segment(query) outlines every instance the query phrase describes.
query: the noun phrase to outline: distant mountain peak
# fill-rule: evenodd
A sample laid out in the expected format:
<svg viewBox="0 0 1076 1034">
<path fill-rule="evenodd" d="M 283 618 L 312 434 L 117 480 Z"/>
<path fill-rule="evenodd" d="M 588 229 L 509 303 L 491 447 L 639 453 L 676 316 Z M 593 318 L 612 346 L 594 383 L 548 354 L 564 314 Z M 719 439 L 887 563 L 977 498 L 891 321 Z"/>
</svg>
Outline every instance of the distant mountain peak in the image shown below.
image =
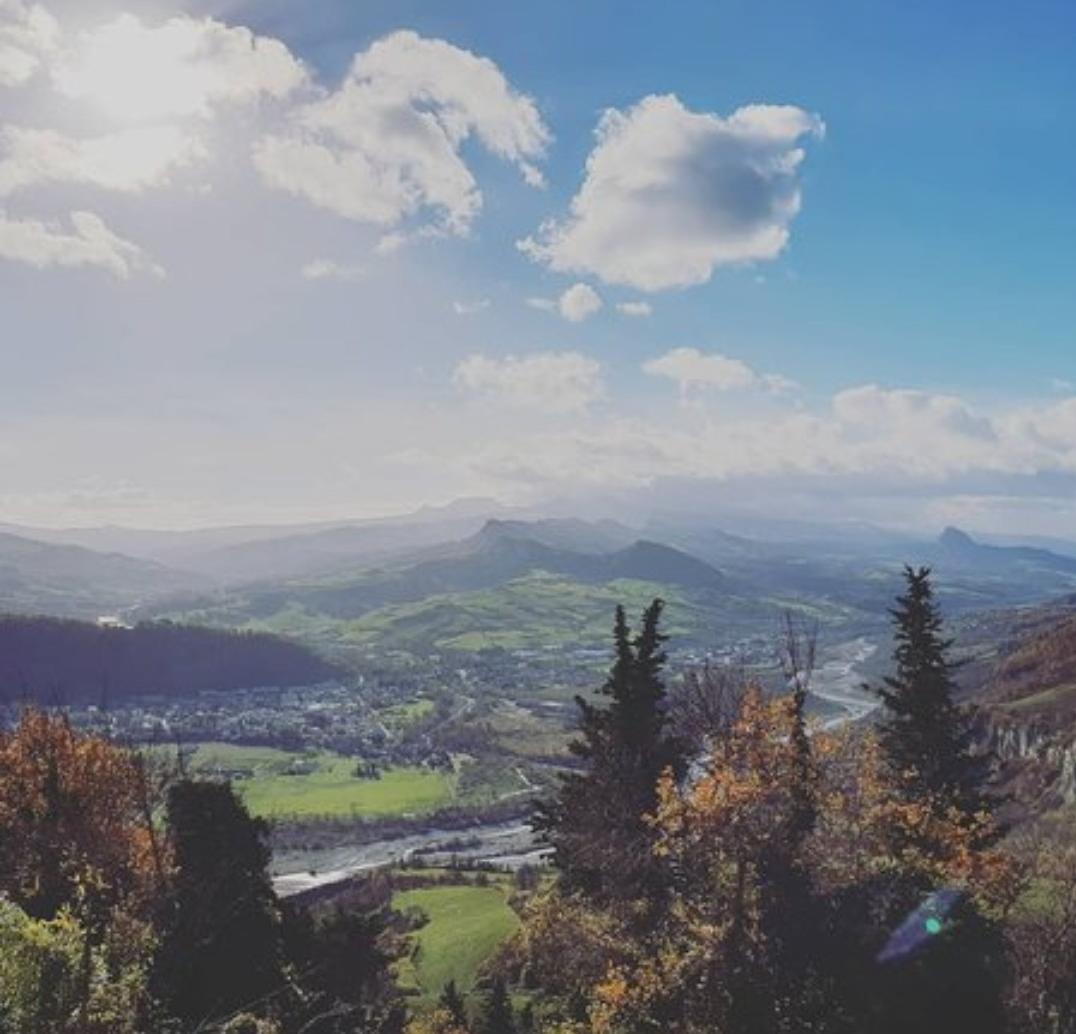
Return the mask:
<svg viewBox="0 0 1076 1034">
<path fill-rule="evenodd" d="M 607 555 L 632 544 L 637 536 L 635 531 L 611 520 L 589 521 L 576 518 L 547 517 L 533 520 L 502 518 L 488 518 L 473 540 L 480 548 L 507 542 L 516 543 L 529 542 L 548 549 L 587 555 Z"/>
<path fill-rule="evenodd" d="M 947 526 L 940 535 L 939 541 L 943 546 L 972 547 L 979 545 L 968 533 L 954 526 Z"/>
</svg>

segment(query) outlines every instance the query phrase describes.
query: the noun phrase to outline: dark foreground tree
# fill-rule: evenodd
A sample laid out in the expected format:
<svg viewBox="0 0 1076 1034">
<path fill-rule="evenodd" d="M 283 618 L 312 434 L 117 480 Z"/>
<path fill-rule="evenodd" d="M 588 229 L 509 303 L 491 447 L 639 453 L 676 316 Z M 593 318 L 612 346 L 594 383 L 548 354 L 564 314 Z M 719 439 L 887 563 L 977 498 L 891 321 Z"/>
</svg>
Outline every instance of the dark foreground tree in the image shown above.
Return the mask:
<svg viewBox="0 0 1076 1034">
<path fill-rule="evenodd" d="M 647 901 L 662 893 L 665 881 L 653 851 L 654 835 L 644 816 L 655 810 L 657 780 L 668 767 L 682 775 L 685 751 L 667 729 L 665 694 L 661 673 L 666 657 L 662 645 L 666 637 L 659 630 L 663 601 L 655 599 L 644 613 L 641 631 L 632 638 L 621 606 L 617 608 L 614 631 L 615 661 L 601 692 L 609 701 L 604 707 L 578 697 L 581 737 L 571 745 L 584 770 L 565 776 L 555 800 L 540 806 L 534 823 L 554 849 L 554 859 L 568 891 L 580 891 L 594 899 Z"/>
<path fill-rule="evenodd" d="M 457 987 L 455 980 L 450 980 L 445 983 L 440 996 L 438 1004 L 451 1018 L 454 1023 L 460 1027 L 466 1027 L 467 1019 L 464 1001 Z"/>
<path fill-rule="evenodd" d="M 404 1012 L 390 969 L 393 961 L 390 912 L 387 902 L 378 902 L 376 892 L 366 895 L 360 887 L 331 904 L 309 907 L 284 903 L 284 949 L 301 991 L 291 1012 L 290 1023 L 304 1034 L 390 1034 L 402 1028 Z"/>
<path fill-rule="evenodd" d="M 477 1028 L 478 1034 L 516 1034 L 516 1030 L 511 1003 L 503 980 L 499 978 L 494 981 L 486 998 Z"/>
<path fill-rule="evenodd" d="M 265 1004 L 267 996 L 279 995 L 285 989 L 280 917 L 268 874 L 270 856 L 265 822 L 251 817 L 229 784 L 188 781 L 175 784 L 168 794 L 167 815 L 175 868 L 173 883 L 162 904 L 160 946 L 154 966 L 154 991 L 172 1015 L 194 1024 L 229 1016 L 233 1011 Z"/>
<path fill-rule="evenodd" d="M 929 568 L 905 568 L 906 589 L 891 612 L 895 628 L 894 670 L 879 691 L 885 711 L 880 727 L 880 741 L 893 771 L 900 778 L 910 798 L 933 801 L 942 806 L 954 805 L 969 813 L 981 807 L 985 764 L 971 752 L 971 732 L 967 718 L 954 701 L 956 664 L 948 656 L 953 641 L 944 636 L 942 619 L 934 599 Z"/>
</svg>

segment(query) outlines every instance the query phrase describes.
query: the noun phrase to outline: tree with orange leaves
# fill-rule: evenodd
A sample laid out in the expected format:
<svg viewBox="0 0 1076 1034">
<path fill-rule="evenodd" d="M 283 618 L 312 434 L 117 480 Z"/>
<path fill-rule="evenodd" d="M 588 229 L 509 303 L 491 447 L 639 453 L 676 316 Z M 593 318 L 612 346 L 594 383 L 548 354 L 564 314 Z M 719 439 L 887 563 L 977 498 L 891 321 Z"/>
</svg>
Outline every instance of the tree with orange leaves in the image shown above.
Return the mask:
<svg viewBox="0 0 1076 1034">
<path fill-rule="evenodd" d="M 703 773 L 685 786 L 668 774 L 659 783 L 657 809 L 650 821 L 676 891 L 662 924 L 633 946 L 628 960 L 612 965 L 592 992 L 588 1026 L 597 1034 L 653 1030 L 671 1034 L 765 1034 L 975 1030 L 979 1034 L 999 1030 L 1000 942 L 992 920 L 1003 915 L 1019 887 L 1014 868 L 1000 852 L 986 847 L 989 816 L 906 798 L 872 734 L 814 732 L 806 746 L 794 735 L 801 718 L 794 698 L 767 699 L 755 688 L 746 693 L 739 716 L 713 750 Z M 884 962 L 887 940 L 928 891 L 944 888 L 961 904 L 938 929 L 935 943 L 892 962 Z M 804 779 L 811 788 L 813 823 L 805 833 L 801 822 Z M 814 936 L 805 950 L 800 933 L 806 926 Z"/>
<path fill-rule="evenodd" d="M 53 1002 L 59 1012 L 41 1030 L 87 1033 L 134 1031 L 150 1008 L 147 977 L 154 944 L 152 916 L 155 895 L 166 876 L 167 856 L 154 828 L 153 781 L 144 761 L 129 751 L 73 729 L 66 716 L 31 709 L 24 712 L 16 729 L 0 733 L 0 900 L 6 899 L 13 919 L 7 926 L 9 958 L 23 963 L 0 973 L 0 999 L 19 1016 L 18 1002 Z M 35 1005 L 33 1017 L 42 1015 Z"/>
<path fill-rule="evenodd" d="M 150 816 L 146 815 L 147 772 L 133 754 L 98 737 L 77 733 L 65 716 L 27 709 L 14 731 L 0 733 L 0 890 L 35 917 L 52 919 L 63 906 L 92 901 L 95 910 L 105 910 L 123 902 L 142 900 L 165 865 Z"/>
</svg>

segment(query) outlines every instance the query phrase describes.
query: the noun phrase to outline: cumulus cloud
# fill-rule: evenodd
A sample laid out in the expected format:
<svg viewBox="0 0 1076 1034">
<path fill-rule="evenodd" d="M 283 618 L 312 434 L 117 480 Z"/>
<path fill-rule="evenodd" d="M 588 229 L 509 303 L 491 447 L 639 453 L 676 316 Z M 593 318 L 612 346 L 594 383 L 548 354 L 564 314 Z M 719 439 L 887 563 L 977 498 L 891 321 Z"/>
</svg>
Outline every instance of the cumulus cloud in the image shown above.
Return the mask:
<svg viewBox="0 0 1076 1034">
<path fill-rule="evenodd" d="M 732 483 L 787 498 L 793 483 L 802 491 L 840 499 L 845 511 L 875 495 L 918 500 L 943 499 L 971 492 L 979 496 L 1027 498 L 1029 493 L 1063 495 L 1070 513 L 1076 479 L 1076 399 L 983 414 L 954 396 L 865 385 L 835 394 L 829 405 L 816 411 L 782 409 L 774 413 L 722 414 L 703 407 L 683 407 L 646 420 L 621 411 L 603 412 L 601 419 L 576 419 L 539 432 L 487 440 L 472 456 L 473 469 L 497 482 L 528 486 L 531 490 L 559 492 L 585 485 L 644 487 L 673 478 L 700 485 Z"/>
<path fill-rule="evenodd" d="M 399 31 L 357 53 L 342 83 L 331 89 L 319 84 L 282 41 L 212 19 L 181 15 L 154 21 L 126 13 L 87 28 L 64 30 L 40 7 L 21 0 L 0 0 L 0 84 L 26 81 L 40 68 L 34 101 L 61 96 L 77 105 L 98 135 L 73 136 L 69 123 L 51 126 L 7 125 L 0 129 L 0 199 L 44 184 L 67 184 L 130 193 L 168 186 L 181 170 L 225 148 L 246 156 L 263 185 L 294 194 L 341 216 L 384 227 L 375 251 L 384 255 L 415 239 L 467 233 L 484 200 L 463 152 L 469 140 L 516 167 L 527 184 L 543 185 L 537 166 L 551 137 L 532 99 L 516 91 L 492 61 L 442 41 Z M 221 133 L 219 119 L 238 106 L 247 106 L 242 120 L 230 123 L 228 137 Z"/>
<path fill-rule="evenodd" d="M 534 162 L 541 158 L 550 136 L 532 100 L 514 90 L 494 62 L 442 41 L 403 30 L 381 40 L 356 56 L 340 88 L 295 110 L 290 131 L 263 136 L 255 148 L 255 162 L 266 184 L 301 197 L 317 206 L 357 221 L 390 227 L 422 211 L 442 233 L 465 234 L 481 207 L 482 195 L 460 147 L 473 135 L 488 151 L 518 167 L 526 181 L 536 186 L 542 180 Z"/>
<path fill-rule="evenodd" d="M 77 211 L 70 214 L 70 231 L 57 224 L 31 220 L 12 219 L 0 211 L 0 259 L 21 262 L 40 269 L 54 266 L 69 267 L 94 267 L 102 269 L 121 279 L 127 279 L 136 273 L 143 272 L 162 278 L 165 272 L 146 255 L 140 247 L 115 234 L 98 215 L 87 211 Z"/>
<path fill-rule="evenodd" d="M 576 283 L 564 291 L 558 301 L 558 309 L 563 318 L 574 323 L 581 322 L 601 310 L 603 304 L 599 295 L 588 285 L 584 283 Z"/>
<path fill-rule="evenodd" d="M 307 83 L 307 71 L 280 40 L 256 35 L 246 27 L 226 25 L 211 18 L 174 17 L 159 25 L 149 26 L 133 15 L 123 14 L 110 22 L 82 33 L 54 61 L 51 74 L 56 88 L 68 97 L 93 103 L 114 118 L 129 123 L 188 117 L 207 117 L 220 104 L 250 102 L 262 97 L 285 98 Z"/>
<path fill-rule="evenodd" d="M 88 139 L 72 139 L 52 130 L 6 126 L 0 129 L 0 197 L 44 182 L 64 182 L 90 185 L 117 191 L 139 191 L 164 184 L 172 171 L 205 154 L 198 141 L 176 126 L 139 127 Z"/>
<path fill-rule="evenodd" d="M 605 396 L 600 363 L 577 352 L 535 353 L 518 357 L 510 355 L 502 359 L 473 354 L 458 364 L 453 377 L 454 383 L 463 389 L 510 404 L 559 413 L 585 410 L 590 404 Z"/>
<path fill-rule="evenodd" d="M 0 0 L 0 86 L 5 87 L 19 86 L 28 81 L 41 65 L 44 58 L 55 50 L 59 34 L 59 26 L 56 20 L 42 5 L 25 3 L 21 0 Z"/>
<path fill-rule="evenodd" d="M 750 105 L 727 116 L 689 111 L 674 95 L 649 96 L 627 111 L 608 110 L 598 124 L 596 145 L 587 160 L 585 178 L 566 219 L 545 224 L 536 237 L 527 238 L 518 245 L 527 254 L 559 271 L 594 274 L 608 283 L 655 291 L 707 282 L 717 266 L 775 258 L 786 247 L 791 222 L 800 209 L 801 197 L 797 173 L 804 156 L 801 141 L 824 133 L 820 118 L 794 106 Z"/>
<path fill-rule="evenodd" d="M 301 274 L 304 279 L 311 280 L 335 280 L 351 282 L 356 282 L 364 278 L 367 272 L 365 267 L 360 265 L 340 263 L 328 259 L 320 258 L 311 261 L 302 267 Z"/>
<path fill-rule="evenodd" d="M 599 294 L 587 284 L 580 282 L 570 286 L 556 299 L 541 297 L 530 297 L 524 300 L 528 306 L 542 311 L 559 313 L 565 320 L 575 323 L 582 322 L 602 309 L 603 302 Z"/>
<path fill-rule="evenodd" d="M 643 318 L 651 316 L 653 312 L 653 309 L 649 302 L 639 300 L 618 303 L 616 307 L 618 312 L 626 316 L 636 318 Z"/>
<path fill-rule="evenodd" d="M 873 383 L 839 392 L 833 399 L 833 410 L 838 419 L 850 427 L 876 431 L 890 431 L 895 428 L 914 433 L 923 430 L 931 433 L 941 430 L 991 441 L 995 436 L 990 421 L 984 417 L 978 416 L 958 397 L 915 390 L 887 390 Z"/>
<path fill-rule="evenodd" d="M 724 392 L 749 389 L 761 389 L 776 393 L 788 391 L 796 387 L 795 382 L 776 374 L 760 374 L 742 360 L 715 353 L 704 353 L 694 348 L 680 347 L 643 364 L 643 370 L 648 374 L 673 380 L 685 396 L 693 390 L 710 389 Z"/>
<path fill-rule="evenodd" d="M 117 125 L 116 130 L 93 137 L 77 138 L 53 129 L 6 125 L 0 135 L 0 197 L 44 183 L 85 184 L 109 190 L 133 192 L 167 184 L 173 171 L 207 155 L 204 124 L 222 105 L 247 103 L 263 97 L 284 99 L 308 82 L 306 70 L 282 42 L 207 18 L 176 17 L 152 26 L 129 14 L 61 39 L 58 27 L 33 8 L 0 0 L 0 16 L 21 8 L 25 23 L 39 41 L 37 63 L 47 65 L 53 91 L 81 103 L 95 119 L 103 115 Z M 0 19 L 0 81 L 4 76 L 5 40 L 10 40 L 12 30 Z"/>
</svg>

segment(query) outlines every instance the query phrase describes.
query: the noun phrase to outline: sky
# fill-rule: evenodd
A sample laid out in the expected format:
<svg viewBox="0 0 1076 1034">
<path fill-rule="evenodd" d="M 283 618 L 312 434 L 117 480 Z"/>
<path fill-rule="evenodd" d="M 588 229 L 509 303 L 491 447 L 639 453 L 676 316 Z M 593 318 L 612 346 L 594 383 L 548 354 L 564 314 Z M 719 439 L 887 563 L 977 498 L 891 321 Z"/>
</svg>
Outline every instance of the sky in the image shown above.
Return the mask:
<svg viewBox="0 0 1076 1034">
<path fill-rule="evenodd" d="M 355 0 L 0 0 L 0 523 L 169 527 L 369 517 L 477 495 L 515 504 L 626 499 L 713 509 L 748 507 L 789 518 L 861 519 L 930 532 L 952 522 L 977 531 L 1071 535 L 1076 523 L 1076 42 L 1076 10 L 1070 2 L 730 2 L 493 4 Z"/>
</svg>

